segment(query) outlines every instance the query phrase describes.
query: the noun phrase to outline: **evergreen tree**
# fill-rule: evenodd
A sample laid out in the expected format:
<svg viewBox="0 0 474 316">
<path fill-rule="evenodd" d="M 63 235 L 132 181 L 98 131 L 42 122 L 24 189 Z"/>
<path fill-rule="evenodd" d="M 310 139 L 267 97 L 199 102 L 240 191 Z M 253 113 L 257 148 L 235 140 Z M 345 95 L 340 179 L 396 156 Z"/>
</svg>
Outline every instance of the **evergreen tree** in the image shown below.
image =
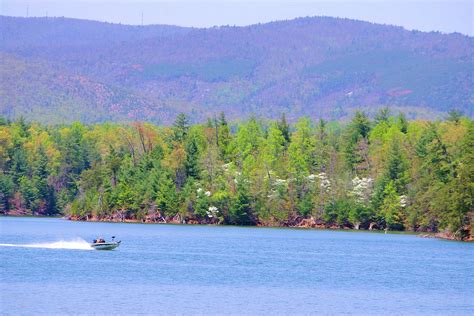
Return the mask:
<svg viewBox="0 0 474 316">
<path fill-rule="evenodd" d="M 466 133 L 461 144 L 461 150 L 459 158 L 456 164 L 456 171 L 452 177 L 449 177 L 448 184 L 440 186 L 439 194 L 434 196 L 433 203 L 440 207 L 440 226 L 447 229 L 460 239 L 467 237 L 469 229 L 473 229 L 469 227 L 469 223 L 472 222 L 474 214 L 474 122 L 470 121 Z"/>
<path fill-rule="evenodd" d="M 446 144 L 444 143 L 439 134 L 435 125 L 434 124 L 430 124 L 428 132 L 428 141 L 424 144 L 424 148 L 421 149 L 422 155 L 421 155 L 424 159 L 424 164 L 423 166 L 428 174 L 433 174 L 440 182 L 446 183 L 449 177 L 452 170 L 451 158 L 447 150 Z"/>
<path fill-rule="evenodd" d="M 349 127 L 352 133 L 357 137 L 367 138 L 369 133 L 371 129 L 371 123 L 366 113 L 358 111 L 356 111 L 355 115 Z"/>
<path fill-rule="evenodd" d="M 396 138 L 391 142 L 391 146 L 389 155 L 389 159 L 386 171 L 385 176 L 388 180 L 393 182 L 395 189 L 398 194 L 402 194 L 406 193 L 406 186 L 408 182 L 408 173 L 407 175 L 408 163 L 406 158 L 402 152 L 400 140 Z"/>
<path fill-rule="evenodd" d="M 389 181 L 385 188 L 384 193 L 384 197 L 383 202 L 381 206 L 381 213 L 383 217 L 386 224 L 386 228 L 391 229 L 400 230 L 404 228 L 403 220 L 404 218 L 402 210 L 401 202 L 400 197 L 397 193 L 395 185 L 393 181 Z"/>
<path fill-rule="evenodd" d="M 315 150 L 315 140 L 313 134 L 312 124 L 310 118 L 301 118 L 296 125 L 296 130 L 292 137 L 292 141 L 288 149 L 288 153 L 290 161 L 290 170 L 300 177 L 304 175 L 307 175 L 312 172 L 315 166 L 314 154 Z"/>
<path fill-rule="evenodd" d="M 195 208 L 194 214 L 199 218 L 207 222 L 209 218 L 209 213 L 208 215 L 210 205 L 209 201 L 209 197 L 205 194 L 204 190 L 200 189 L 198 194 L 197 195 L 194 210 Z"/>
<path fill-rule="evenodd" d="M 405 114 L 401 113 L 397 116 L 397 124 L 400 130 L 403 134 L 407 134 L 408 132 L 408 122 L 406 117 Z"/>
<path fill-rule="evenodd" d="M 0 126 L 5 126 L 10 124 L 9 120 L 4 117 L 0 115 Z"/>
<path fill-rule="evenodd" d="M 227 120 L 225 116 L 225 113 L 224 112 L 220 112 L 218 125 L 221 126 L 228 126 Z"/>
<path fill-rule="evenodd" d="M 68 189 L 74 194 L 78 191 L 76 185 L 82 171 L 90 167 L 89 155 L 89 151 L 84 141 L 84 135 L 85 129 L 83 125 L 77 122 L 72 124 L 70 129 L 65 134 L 61 141 L 61 152 L 62 164 L 61 168 L 65 171 L 63 175 Z"/>
<path fill-rule="evenodd" d="M 327 129 L 327 123 L 324 119 L 320 119 L 317 125 L 316 130 L 316 138 L 315 163 L 317 167 L 317 172 L 325 172 L 328 168 L 329 163 L 330 159 L 330 154 L 329 137 Z"/>
<path fill-rule="evenodd" d="M 44 147 L 40 146 L 38 150 L 36 159 L 33 164 L 32 168 L 33 178 L 32 178 L 34 187 L 35 186 L 38 193 L 38 197 L 41 208 L 40 212 L 45 213 L 51 214 L 55 213 L 55 204 L 54 190 L 48 185 L 48 180 L 50 173 L 48 164 L 49 160 L 46 154 Z"/>
<path fill-rule="evenodd" d="M 268 134 L 263 150 L 263 158 L 267 174 L 268 176 L 271 171 L 282 171 L 282 163 L 284 162 L 285 146 L 286 141 L 280 129 L 274 124 L 272 124 L 269 129 Z"/>
<path fill-rule="evenodd" d="M 18 189 L 24 199 L 25 207 L 33 211 L 36 211 L 37 207 L 39 206 L 38 201 L 38 191 L 36 187 L 35 187 L 30 179 L 25 176 L 23 176 L 19 179 L 18 188 Z"/>
<path fill-rule="evenodd" d="M 447 120 L 448 121 L 452 122 L 456 124 L 460 124 L 459 123 L 462 117 L 463 113 L 460 111 L 455 109 L 451 109 L 448 113 Z"/>
<path fill-rule="evenodd" d="M 13 153 L 10 162 L 11 167 L 9 168 L 13 178 L 14 182 L 18 184 L 20 179 L 28 174 L 29 168 L 26 151 L 21 144 L 17 144 L 13 149 Z"/>
<path fill-rule="evenodd" d="M 291 133 L 290 132 L 290 127 L 288 123 L 287 122 L 285 113 L 283 113 L 281 117 L 280 121 L 278 121 L 277 126 L 285 140 L 285 146 L 287 147 L 290 142 Z"/>
<path fill-rule="evenodd" d="M 402 153 L 400 140 L 396 138 L 391 141 L 390 151 L 388 155 L 388 162 L 384 172 L 377 183 L 373 199 L 373 206 L 376 211 L 381 208 L 385 198 L 387 184 L 391 183 L 397 195 L 402 195 L 406 194 L 406 186 L 408 183 L 408 163 L 406 158 Z"/>
<path fill-rule="evenodd" d="M 173 125 L 173 140 L 179 142 L 184 142 L 188 134 L 189 130 L 189 125 L 187 117 L 184 113 L 179 113 Z"/>
<path fill-rule="evenodd" d="M 219 138 L 218 136 L 218 145 L 220 153 L 221 159 L 225 161 L 228 161 L 229 148 L 228 148 L 231 141 L 230 127 L 229 126 L 226 119 L 225 115 L 222 111 L 221 113 L 217 124 Z"/>
<path fill-rule="evenodd" d="M 156 204 L 158 208 L 165 216 L 172 217 L 177 214 L 179 202 L 175 184 L 169 175 L 163 172 L 160 182 L 159 188 L 157 193 Z"/>
<path fill-rule="evenodd" d="M 39 196 L 42 199 L 47 199 L 49 192 L 49 187 L 47 181 L 50 173 L 48 166 L 48 158 L 44 149 L 41 145 L 38 150 L 37 156 L 34 162 L 32 167 L 33 175 L 33 181 L 35 185 L 38 190 Z"/>
<path fill-rule="evenodd" d="M 30 136 L 29 130 L 30 126 L 30 124 L 28 124 L 23 116 L 20 116 L 15 123 L 16 126 L 18 127 L 19 135 L 22 138 L 26 138 Z"/>
<path fill-rule="evenodd" d="M 187 177 L 192 177 L 195 179 L 199 179 L 200 177 L 199 158 L 199 151 L 196 139 L 197 138 L 193 136 L 188 139 L 185 146 L 186 156 L 185 164 L 186 174 Z"/>
<path fill-rule="evenodd" d="M 388 122 L 390 118 L 390 109 L 387 107 L 382 107 L 375 116 L 375 121 L 377 124 L 381 122 Z"/>
<path fill-rule="evenodd" d="M 5 212 L 9 210 L 10 209 L 10 205 L 9 201 L 12 197 L 14 192 L 14 185 L 12 177 L 2 172 L 0 172 L 0 212 Z"/>
<path fill-rule="evenodd" d="M 109 145 L 109 153 L 105 160 L 108 170 L 110 170 L 112 181 L 113 186 L 117 186 L 117 179 L 118 175 L 121 165 L 122 159 L 120 156 L 113 147 Z"/>
<path fill-rule="evenodd" d="M 250 198 L 247 184 L 245 183 L 245 179 L 241 179 L 237 186 L 237 192 L 235 200 L 230 210 L 230 223 L 238 225 L 250 225 L 254 223 L 250 202 Z"/>
<path fill-rule="evenodd" d="M 365 113 L 357 111 L 348 128 L 346 134 L 346 144 L 345 148 L 346 160 L 348 167 L 352 170 L 364 169 L 367 173 L 369 167 L 367 158 L 368 154 L 368 144 L 369 146 L 368 136 L 371 129 L 371 124 L 369 119 Z"/>
<path fill-rule="evenodd" d="M 373 211 L 368 207 L 359 203 L 356 203 L 350 207 L 348 219 L 353 225 L 355 229 L 359 230 L 362 226 L 366 228 L 368 223 L 373 220 Z"/>
</svg>

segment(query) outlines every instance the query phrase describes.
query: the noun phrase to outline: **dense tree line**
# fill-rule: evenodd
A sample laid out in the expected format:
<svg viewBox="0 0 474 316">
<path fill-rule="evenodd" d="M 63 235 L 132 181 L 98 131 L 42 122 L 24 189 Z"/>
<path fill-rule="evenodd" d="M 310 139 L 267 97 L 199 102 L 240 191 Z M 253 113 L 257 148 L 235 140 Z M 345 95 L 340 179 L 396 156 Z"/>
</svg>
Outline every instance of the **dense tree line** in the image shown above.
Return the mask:
<svg viewBox="0 0 474 316">
<path fill-rule="evenodd" d="M 145 221 L 253 225 L 303 226 L 426 231 L 448 231 L 458 238 L 467 237 L 473 226 L 474 166 L 474 121 L 453 111 L 446 121 L 408 121 L 403 114 L 392 117 L 387 109 L 383 109 L 372 119 L 358 111 L 348 124 L 303 118 L 290 126 L 283 115 L 279 121 L 267 121 L 254 118 L 230 125 L 223 114 L 200 125 L 190 125 L 186 116 L 180 113 L 172 127 L 155 126 L 147 123 L 85 125 L 78 123 L 66 126 L 44 126 L 19 120 L 12 122 L 0 118 L 0 212 L 17 214 L 66 214 L 78 219 L 140 220 Z"/>
</svg>

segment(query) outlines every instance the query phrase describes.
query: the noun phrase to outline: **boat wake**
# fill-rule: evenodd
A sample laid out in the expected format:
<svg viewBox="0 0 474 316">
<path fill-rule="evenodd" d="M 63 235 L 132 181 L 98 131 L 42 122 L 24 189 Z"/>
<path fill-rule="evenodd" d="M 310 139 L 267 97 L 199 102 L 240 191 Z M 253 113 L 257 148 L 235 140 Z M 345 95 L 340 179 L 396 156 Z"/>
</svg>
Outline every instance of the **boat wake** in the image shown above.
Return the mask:
<svg viewBox="0 0 474 316">
<path fill-rule="evenodd" d="M 14 247 L 31 248 L 35 248 L 58 249 L 66 249 L 89 250 L 93 250 L 93 249 L 88 242 L 84 240 L 79 238 L 71 241 L 62 241 L 64 240 L 54 242 L 46 243 L 23 244 L 0 244 L 0 247 Z"/>
</svg>

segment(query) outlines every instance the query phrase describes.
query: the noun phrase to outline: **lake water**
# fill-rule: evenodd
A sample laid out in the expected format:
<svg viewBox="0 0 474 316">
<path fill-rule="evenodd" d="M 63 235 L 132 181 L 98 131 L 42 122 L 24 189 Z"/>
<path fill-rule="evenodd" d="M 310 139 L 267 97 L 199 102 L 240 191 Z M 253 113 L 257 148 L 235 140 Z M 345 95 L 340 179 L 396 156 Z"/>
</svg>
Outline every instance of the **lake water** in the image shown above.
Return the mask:
<svg viewBox="0 0 474 316">
<path fill-rule="evenodd" d="M 58 219 L 0 217 L 0 314 L 36 314 L 286 314 L 451 314 L 474 315 L 474 244 L 419 238 L 413 235 L 285 229 L 201 226 L 74 222 Z M 100 235 L 108 239 L 113 235 L 123 242 L 115 251 L 91 251 L 87 242 Z"/>
</svg>

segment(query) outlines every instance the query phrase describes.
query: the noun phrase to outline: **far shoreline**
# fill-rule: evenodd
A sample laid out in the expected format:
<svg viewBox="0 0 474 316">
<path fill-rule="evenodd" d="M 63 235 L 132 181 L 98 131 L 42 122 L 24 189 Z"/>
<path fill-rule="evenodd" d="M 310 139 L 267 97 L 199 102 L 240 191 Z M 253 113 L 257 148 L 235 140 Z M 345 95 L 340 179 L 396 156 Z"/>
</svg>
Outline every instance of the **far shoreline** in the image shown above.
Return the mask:
<svg viewBox="0 0 474 316">
<path fill-rule="evenodd" d="M 146 221 L 134 219 L 115 220 L 111 219 L 78 219 L 67 216 L 57 215 L 7 214 L 0 214 L 0 217 L 36 218 L 46 218 L 63 219 L 67 221 L 76 222 L 105 223 L 139 224 L 149 224 L 190 226 L 202 226 L 225 227 L 263 228 L 280 229 L 310 230 L 321 231 L 348 232 L 353 232 L 355 233 L 362 232 L 378 234 L 405 235 L 413 235 L 422 238 L 431 238 L 449 241 L 467 242 L 469 243 L 474 242 L 474 238 L 464 239 L 455 238 L 450 234 L 442 232 L 430 232 L 405 230 L 401 231 L 393 230 L 371 229 L 336 228 L 328 226 L 326 227 L 310 227 L 294 225 L 236 225 L 212 223 L 203 223 L 195 222 L 185 223 L 174 221 L 163 222 L 155 221 Z"/>
</svg>

